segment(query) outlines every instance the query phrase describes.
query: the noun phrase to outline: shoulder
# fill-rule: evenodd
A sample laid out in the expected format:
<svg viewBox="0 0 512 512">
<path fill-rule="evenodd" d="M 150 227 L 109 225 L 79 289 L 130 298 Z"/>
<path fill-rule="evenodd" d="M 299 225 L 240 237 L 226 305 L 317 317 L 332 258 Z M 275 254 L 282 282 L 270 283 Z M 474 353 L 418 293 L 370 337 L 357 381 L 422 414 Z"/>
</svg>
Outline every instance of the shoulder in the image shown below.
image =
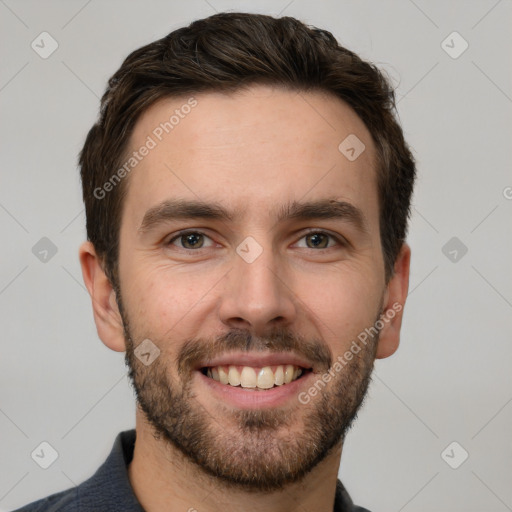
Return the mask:
<svg viewBox="0 0 512 512">
<path fill-rule="evenodd" d="M 12 512 L 83 512 L 90 511 L 97 512 L 105 510 L 127 512 L 144 512 L 133 493 L 127 471 L 127 466 L 132 459 L 136 432 L 132 429 L 118 434 L 108 457 L 92 476 L 75 487 L 55 493 L 37 501 L 28 504 Z"/>
<path fill-rule="evenodd" d="M 77 497 L 76 488 L 72 488 L 51 495 L 23 506 L 22 508 L 17 509 L 12 512 L 74 512 L 78 510 L 77 505 Z"/>
</svg>

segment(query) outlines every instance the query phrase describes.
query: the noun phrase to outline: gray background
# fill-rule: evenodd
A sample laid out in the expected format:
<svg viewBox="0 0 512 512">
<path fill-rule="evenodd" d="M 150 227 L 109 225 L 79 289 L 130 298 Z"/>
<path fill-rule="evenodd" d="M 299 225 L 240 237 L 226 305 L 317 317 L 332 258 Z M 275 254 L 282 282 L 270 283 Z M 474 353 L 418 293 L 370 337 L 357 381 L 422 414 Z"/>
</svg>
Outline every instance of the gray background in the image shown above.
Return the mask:
<svg viewBox="0 0 512 512">
<path fill-rule="evenodd" d="M 5 511 L 84 481 L 105 460 L 117 432 L 134 427 L 134 396 L 126 376 L 123 354 L 109 351 L 97 337 L 89 297 L 83 285 L 76 249 L 85 237 L 85 220 L 75 158 L 94 119 L 107 80 L 130 51 L 196 19 L 225 9 L 293 16 L 333 32 L 340 42 L 388 71 L 397 86 L 400 119 L 417 158 L 419 173 L 409 239 L 413 252 L 410 287 L 400 348 L 392 358 L 378 361 L 368 399 L 346 443 L 339 474 L 356 503 L 378 512 L 449 511 L 512 511 L 511 371 L 512 239 L 511 111 L 512 6 L 510 0 L 440 1 L 261 1 L 118 2 L 81 1 L 51 2 L 0 0 L 1 68 L 0 86 L 1 152 L 0 221 L 2 240 L 0 275 L 0 307 L 2 322 L 0 369 L 0 510 Z M 60 456 L 44 471 L 30 456 L 43 440 L 50 443 Z M 30 46 L 46 30 L 60 45 L 51 56 L 43 60 Z M 33 248 L 45 236 L 58 248 L 42 262 Z M 453 58 L 464 46 L 458 35 L 444 40 L 456 30 L 470 46 L 463 54 Z M 443 457 L 442 452 L 455 440 L 458 444 Z M 455 470 L 462 459 L 463 449 L 470 457 Z"/>
</svg>

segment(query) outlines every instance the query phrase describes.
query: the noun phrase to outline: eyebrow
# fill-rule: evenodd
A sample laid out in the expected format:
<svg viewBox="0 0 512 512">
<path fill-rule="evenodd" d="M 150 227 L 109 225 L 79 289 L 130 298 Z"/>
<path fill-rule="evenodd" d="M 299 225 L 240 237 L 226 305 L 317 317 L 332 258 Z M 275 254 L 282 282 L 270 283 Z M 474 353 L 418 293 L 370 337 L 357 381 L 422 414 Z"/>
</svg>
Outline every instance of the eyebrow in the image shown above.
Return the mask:
<svg viewBox="0 0 512 512">
<path fill-rule="evenodd" d="M 209 203 L 199 200 L 171 199 L 173 200 L 165 200 L 146 211 L 139 229 L 139 233 L 144 234 L 154 229 L 160 225 L 177 219 L 186 220 L 196 219 L 211 220 L 217 220 L 225 222 L 231 222 L 241 217 L 244 209 L 239 208 L 233 211 L 229 211 L 219 203 Z M 276 224 L 288 220 L 338 219 L 349 222 L 362 233 L 368 235 L 369 231 L 366 219 L 362 211 L 351 203 L 334 199 L 324 199 L 315 201 L 303 202 L 293 201 L 272 211 L 276 220 Z"/>
</svg>

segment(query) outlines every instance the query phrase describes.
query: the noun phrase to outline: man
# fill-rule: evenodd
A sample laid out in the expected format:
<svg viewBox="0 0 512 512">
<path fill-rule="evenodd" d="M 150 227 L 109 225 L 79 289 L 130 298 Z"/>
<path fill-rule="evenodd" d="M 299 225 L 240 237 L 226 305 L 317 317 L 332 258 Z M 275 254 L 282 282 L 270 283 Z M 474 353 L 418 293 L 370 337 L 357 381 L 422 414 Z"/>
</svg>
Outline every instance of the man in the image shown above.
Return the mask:
<svg viewBox="0 0 512 512">
<path fill-rule="evenodd" d="M 360 511 L 337 478 L 344 440 L 366 395 L 375 358 L 389 357 L 397 348 L 409 277 L 410 251 L 405 239 L 416 164 L 394 117 L 394 92 L 380 71 L 337 43 L 329 32 L 309 27 L 292 18 L 236 13 L 221 13 L 196 22 L 131 53 L 111 79 L 102 101 L 100 118 L 88 134 L 80 159 L 88 239 L 79 249 L 83 276 L 90 294 L 99 337 L 111 350 L 124 351 L 137 399 L 136 429 L 119 433 L 110 456 L 94 476 L 82 484 L 20 509 L 35 511 L 283 511 Z"/>
</svg>

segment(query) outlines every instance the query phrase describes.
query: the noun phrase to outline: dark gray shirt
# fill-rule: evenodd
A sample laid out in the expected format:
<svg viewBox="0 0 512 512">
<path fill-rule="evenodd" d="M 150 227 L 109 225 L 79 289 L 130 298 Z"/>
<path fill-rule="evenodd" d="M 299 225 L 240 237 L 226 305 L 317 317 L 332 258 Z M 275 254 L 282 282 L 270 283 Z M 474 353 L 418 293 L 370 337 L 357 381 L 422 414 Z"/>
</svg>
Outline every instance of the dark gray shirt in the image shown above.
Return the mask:
<svg viewBox="0 0 512 512">
<path fill-rule="evenodd" d="M 120 432 L 117 436 L 110 454 L 93 476 L 76 487 L 53 494 L 45 498 L 27 505 L 12 512 L 144 512 L 134 493 L 129 480 L 127 468 L 133 457 L 136 433 L 134 429 Z M 369 512 L 367 509 L 355 506 L 340 480 L 337 480 L 335 503 L 333 512 Z"/>
</svg>

